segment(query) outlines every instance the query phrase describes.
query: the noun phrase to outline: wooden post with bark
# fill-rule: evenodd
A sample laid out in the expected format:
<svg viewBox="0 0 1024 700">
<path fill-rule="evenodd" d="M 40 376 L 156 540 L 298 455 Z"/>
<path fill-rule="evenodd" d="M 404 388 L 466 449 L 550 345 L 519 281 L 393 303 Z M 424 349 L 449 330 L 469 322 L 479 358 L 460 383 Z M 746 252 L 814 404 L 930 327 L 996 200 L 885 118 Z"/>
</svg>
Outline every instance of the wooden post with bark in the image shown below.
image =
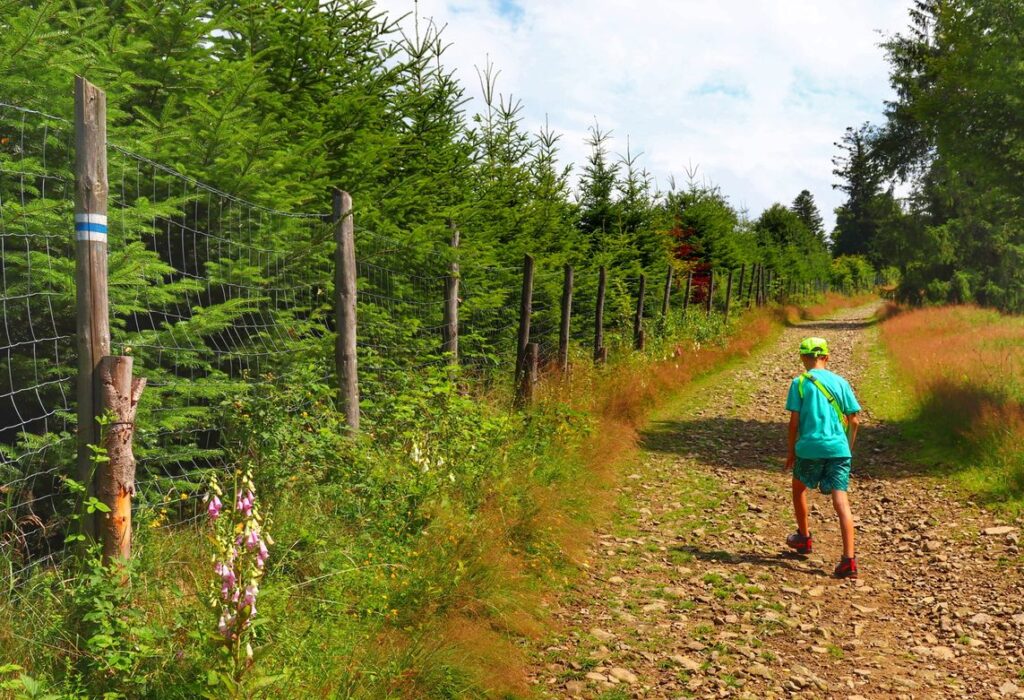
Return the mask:
<svg viewBox="0 0 1024 700">
<path fill-rule="evenodd" d="M 663 294 L 661 310 L 661 321 L 663 327 L 667 324 L 669 309 L 673 278 L 673 266 L 670 264 L 667 269 L 665 284 Z"/>
<path fill-rule="evenodd" d="M 523 273 L 515 373 L 516 399 L 516 405 L 521 406 L 527 403 L 530 397 L 526 395 L 524 388 L 528 385 L 527 380 L 529 374 L 527 365 L 530 340 L 534 270 L 534 259 L 529 255 L 525 255 L 523 263 Z"/>
<path fill-rule="evenodd" d="M 114 420 L 105 426 L 102 444 L 105 449 L 107 460 L 98 466 L 97 483 L 97 498 L 109 508 L 109 512 L 101 514 L 99 528 L 103 557 L 106 563 L 116 559 L 126 561 L 130 558 L 132 529 L 131 512 L 132 498 L 135 493 L 135 472 L 136 462 L 133 452 L 133 442 L 136 414 L 139 400 L 146 384 L 146 379 L 132 377 L 133 358 L 129 356 L 105 356 L 101 361 L 98 374 L 100 383 L 102 404 L 106 414 L 113 416 Z"/>
<path fill-rule="evenodd" d="M 683 312 L 684 316 L 687 314 L 690 303 L 692 291 L 693 271 L 688 272 L 685 289 Z"/>
<path fill-rule="evenodd" d="M 339 388 L 339 405 L 346 418 L 347 426 L 352 433 L 359 431 L 360 421 L 357 352 L 357 316 L 356 311 L 357 289 L 357 273 L 355 251 L 353 209 L 351 195 L 336 188 L 333 198 L 333 218 L 335 222 L 335 315 L 337 327 L 335 349 L 335 362 Z"/>
<path fill-rule="evenodd" d="M 110 354 L 107 242 L 107 216 L 108 186 L 106 140 L 106 94 L 80 76 L 75 78 L 75 180 L 76 320 L 78 361 L 77 396 L 77 477 L 88 498 L 95 495 L 95 477 L 91 446 L 100 445 L 100 432 L 97 420 L 103 412 L 97 374 L 101 360 Z M 90 541 L 97 537 L 97 518 L 82 513 L 82 532 Z"/>
<path fill-rule="evenodd" d="M 445 281 L 444 315 L 443 322 L 443 350 L 451 366 L 457 366 L 459 362 L 459 317 L 458 313 L 459 303 L 459 265 L 456 256 L 460 241 L 460 232 L 453 222 L 449 221 L 449 226 L 451 233 L 450 245 L 452 249 L 453 258 L 449 266 L 449 273 Z"/>
<path fill-rule="evenodd" d="M 573 291 L 574 283 L 574 272 L 571 265 L 565 264 L 564 269 L 563 287 L 561 301 L 558 365 L 561 373 L 567 373 L 569 368 L 569 348 Z"/>
<path fill-rule="evenodd" d="M 640 274 L 639 283 L 637 305 L 635 313 L 633 333 L 634 337 L 634 348 L 639 351 L 643 351 L 645 344 L 643 321 L 644 307 L 646 287 L 646 275 Z"/>
<path fill-rule="evenodd" d="M 728 321 L 730 316 L 732 298 L 734 270 L 733 269 L 729 269 L 727 280 L 727 286 L 725 302 L 725 308 L 724 312 L 726 321 Z"/>
<path fill-rule="evenodd" d="M 607 353 L 603 343 L 604 337 L 604 312 L 607 277 L 606 268 L 602 265 L 599 269 L 598 285 L 595 316 L 594 341 L 594 362 L 600 364 L 607 360 Z"/>
</svg>

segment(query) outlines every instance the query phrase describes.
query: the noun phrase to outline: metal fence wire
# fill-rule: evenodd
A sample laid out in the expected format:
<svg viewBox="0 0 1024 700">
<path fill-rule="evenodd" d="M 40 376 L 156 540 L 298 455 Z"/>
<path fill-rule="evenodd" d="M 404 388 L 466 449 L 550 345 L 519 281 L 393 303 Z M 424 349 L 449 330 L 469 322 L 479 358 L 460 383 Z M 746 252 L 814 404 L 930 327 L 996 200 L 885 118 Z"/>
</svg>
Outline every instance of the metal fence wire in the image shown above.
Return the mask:
<svg viewBox="0 0 1024 700">
<path fill-rule="evenodd" d="M 310 362 L 329 383 L 336 369 L 330 363 L 335 334 L 335 222 L 330 214 L 280 211 L 235 197 L 117 145 L 107 143 L 109 299 L 112 353 L 133 356 L 137 374 L 149 380 L 136 416 L 136 509 L 147 509 L 150 524 L 174 528 L 199 517 L 203 485 L 210 471 L 227 466 L 224 436 L 233 398 L 247 391 L 308 376 Z M 31 568 L 62 557 L 67 526 L 75 506 L 67 479 L 76 473 L 76 343 L 74 127 L 63 119 L 0 102 L 0 564 L 0 586 L 13 590 Z M 443 352 L 446 281 L 458 253 L 445 240 L 409 242 L 359 226 L 355 207 L 357 343 L 360 388 L 368 409 L 375 397 L 399 391 L 421 373 L 450 362 Z M 516 312 L 521 301 L 522 267 L 461 266 L 458 339 L 462 381 L 511 380 L 516 358 Z M 538 269 L 534 277 L 530 341 L 538 344 L 542 363 L 558 361 L 563 269 Z M 597 272 L 589 269 L 574 276 L 572 341 L 590 345 L 596 316 Z M 638 280 L 609 277 L 603 327 L 623 338 L 629 337 Z M 660 307 L 659 285 L 649 278 L 645 314 L 652 320 Z"/>
</svg>

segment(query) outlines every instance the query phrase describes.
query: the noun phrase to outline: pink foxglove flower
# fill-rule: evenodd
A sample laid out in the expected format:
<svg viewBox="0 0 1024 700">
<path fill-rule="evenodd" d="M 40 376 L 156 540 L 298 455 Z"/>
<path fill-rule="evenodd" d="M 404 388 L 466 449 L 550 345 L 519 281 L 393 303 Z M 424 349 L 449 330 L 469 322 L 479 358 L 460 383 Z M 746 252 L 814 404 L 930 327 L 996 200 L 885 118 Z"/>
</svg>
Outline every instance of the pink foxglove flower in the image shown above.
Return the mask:
<svg viewBox="0 0 1024 700">
<path fill-rule="evenodd" d="M 264 529 L 264 522 L 256 505 L 256 496 L 251 473 L 235 473 L 233 494 L 225 495 L 213 477 L 207 499 L 207 510 L 217 546 L 214 565 L 218 586 L 211 590 L 211 601 L 217 609 L 217 633 L 225 642 L 235 665 L 235 674 L 244 673 L 245 664 L 252 664 L 252 621 L 258 612 L 256 605 L 260 584 L 273 542 Z"/>
<path fill-rule="evenodd" d="M 209 502 L 207 510 L 210 521 L 216 520 L 219 516 L 223 506 L 222 502 L 217 495 L 213 495 Z"/>
</svg>

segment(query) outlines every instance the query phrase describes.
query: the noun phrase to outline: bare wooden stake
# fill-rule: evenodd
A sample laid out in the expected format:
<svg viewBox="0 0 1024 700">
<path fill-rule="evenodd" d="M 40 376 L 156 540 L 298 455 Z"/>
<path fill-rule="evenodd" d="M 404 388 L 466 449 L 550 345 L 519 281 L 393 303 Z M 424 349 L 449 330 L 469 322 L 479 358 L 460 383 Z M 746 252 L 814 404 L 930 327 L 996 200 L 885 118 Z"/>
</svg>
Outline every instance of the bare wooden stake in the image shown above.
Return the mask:
<svg viewBox="0 0 1024 700">
<path fill-rule="evenodd" d="M 335 253 L 335 314 L 337 327 L 335 351 L 335 361 L 339 387 L 339 403 L 351 432 L 359 432 L 360 418 L 357 356 L 357 276 L 354 235 L 353 205 L 351 196 L 346 192 L 336 189 L 333 198 L 333 212 L 335 223 L 336 248 Z"/>
<path fill-rule="evenodd" d="M 90 445 L 99 445 L 100 435 L 97 419 L 103 412 L 97 374 L 101 359 L 110 354 L 107 243 L 107 214 L 108 186 L 106 140 L 106 94 L 80 76 L 75 78 L 75 194 L 77 347 L 79 360 L 77 386 L 77 470 L 79 482 L 85 487 L 87 496 L 95 496 L 95 476 Z M 97 537 L 97 523 L 95 517 L 82 513 L 82 533 L 91 541 Z"/>
<path fill-rule="evenodd" d="M 527 385 L 526 378 L 528 373 L 527 360 L 528 347 L 530 343 L 534 270 L 534 259 L 529 255 L 525 255 L 523 263 L 523 275 L 522 286 L 515 375 L 515 384 L 518 388 L 516 398 L 517 405 L 526 404 L 527 398 L 523 392 L 523 387 Z"/>
<path fill-rule="evenodd" d="M 569 368 L 569 341 L 570 337 L 572 304 L 574 281 L 574 272 L 571 265 L 566 264 L 564 268 L 563 291 L 562 289 L 558 363 L 561 373 L 567 373 Z"/>
<path fill-rule="evenodd" d="M 444 338 L 443 350 L 452 366 L 457 366 L 459 362 L 459 317 L 458 313 L 459 305 L 459 265 L 456 256 L 460 241 L 460 232 L 453 222 L 449 221 L 453 259 L 449 266 L 449 272 L 445 282 L 444 319 L 443 318 Z"/>
<path fill-rule="evenodd" d="M 595 316 L 594 351 L 594 358 L 596 363 L 602 363 L 606 361 L 607 357 L 607 353 L 603 343 L 604 331 L 604 312 L 606 289 L 607 276 L 605 267 L 601 266 L 599 269 L 598 287 Z"/>
<path fill-rule="evenodd" d="M 113 422 L 106 426 L 103 440 L 107 461 L 100 463 L 97 476 L 97 496 L 110 510 L 102 515 L 99 528 L 104 561 L 109 563 L 113 559 L 128 560 L 131 555 L 132 522 L 131 517 L 131 500 L 135 493 L 135 472 L 136 462 L 133 452 L 133 439 L 138 403 L 146 384 L 146 379 L 132 377 L 133 359 L 129 356 L 105 356 L 101 361 L 98 372 L 101 388 L 101 398 L 105 413 L 115 417 Z"/>
<path fill-rule="evenodd" d="M 732 298 L 734 270 L 730 269 L 728 273 L 727 284 L 725 307 L 725 318 L 727 322 L 730 316 Z"/>
<path fill-rule="evenodd" d="M 667 270 L 661 310 L 661 321 L 663 325 L 667 322 L 667 318 L 669 312 L 673 278 L 673 268 L 670 263 Z"/>
<path fill-rule="evenodd" d="M 634 346 L 636 350 L 644 350 L 644 344 L 643 321 L 645 295 L 646 289 L 646 275 L 640 274 L 637 303 L 634 319 L 634 326 L 633 330 L 634 338 Z"/>
<path fill-rule="evenodd" d="M 744 262 L 741 266 L 740 276 L 737 291 L 737 299 L 741 307 L 743 303 L 744 289 L 744 285 L 746 273 L 746 265 Z"/>
<path fill-rule="evenodd" d="M 685 291 L 683 312 L 684 316 L 687 314 L 690 303 L 692 291 L 693 272 L 690 271 L 687 276 Z"/>
</svg>

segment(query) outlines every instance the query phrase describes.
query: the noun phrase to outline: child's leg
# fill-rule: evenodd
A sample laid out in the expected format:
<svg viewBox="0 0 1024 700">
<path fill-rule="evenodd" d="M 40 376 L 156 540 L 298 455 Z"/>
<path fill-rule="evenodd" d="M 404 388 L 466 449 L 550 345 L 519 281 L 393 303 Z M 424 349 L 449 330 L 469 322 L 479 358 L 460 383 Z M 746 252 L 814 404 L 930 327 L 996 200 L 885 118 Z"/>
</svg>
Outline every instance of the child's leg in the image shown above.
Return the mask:
<svg viewBox="0 0 1024 700">
<path fill-rule="evenodd" d="M 795 517 L 799 533 L 804 536 L 809 536 L 807 494 L 807 488 L 801 481 L 794 477 L 792 480 L 792 497 Z"/>
<path fill-rule="evenodd" d="M 837 490 L 832 492 L 832 499 L 835 510 L 839 518 L 841 532 L 843 543 L 843 555 L 848 558 L 853 558 L 855 554 L 855 534 L 852 513 L 849 502 L 847 492 Z"/>
</svg>

